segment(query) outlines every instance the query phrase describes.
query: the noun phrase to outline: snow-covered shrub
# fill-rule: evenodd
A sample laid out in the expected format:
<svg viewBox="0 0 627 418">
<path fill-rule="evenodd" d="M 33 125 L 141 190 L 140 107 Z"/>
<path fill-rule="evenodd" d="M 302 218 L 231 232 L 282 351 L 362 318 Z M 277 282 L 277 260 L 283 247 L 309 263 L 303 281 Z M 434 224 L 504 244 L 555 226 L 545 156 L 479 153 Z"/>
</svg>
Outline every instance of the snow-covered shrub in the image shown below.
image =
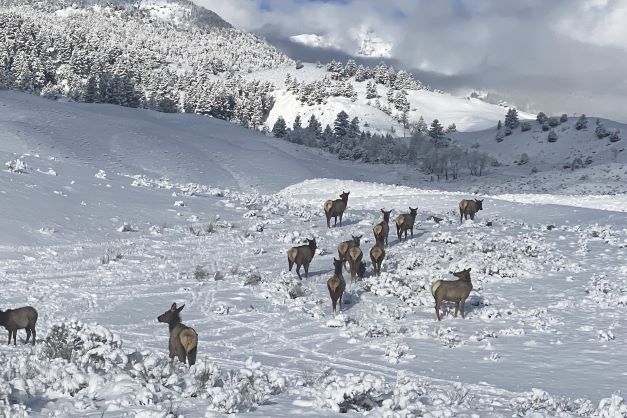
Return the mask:
<svg viewBox="0 0 627 418">
<path fill-rule="evenodd" d="M 551 130 L 548 135 L 547 140 L 548 138 L 548 142 L 552 143 L 557 141 L 558 140 L 558 136 L 556 132 L 553 130 Z"/>
<path fill-rule="evenodd" d="M 521 128 L 521 132 L 525 132 L 531 130 L 531 123 L 527 121 L 522 121 L 520 125 Z"/>
<path fill-rule="evenodd" d="M 609 136 L 609 141 L 612 142 L 616 142 L 620 140 L 620 130 L 616 130 L 612 132 L 611 132 Z"/>
<path fill-rule="evenodd" d="M 327 372 L 314 384 L 317 389 L 315 396 L 316 398 L 316 406 L 319 408 L 327 408 L 339 413 L 345 413 L 349 411 L 369 411 L 381 406 L 383 401 L 391 395 L 391 388 L 387 385 L 383 379 L 369 374 L 362 373 L 358 375 L 350 374 L 343 376 L 338 375 L 334 372 Z"/>
<path fill-rule="evenodd" d="M 529 157 L 527 153 L 522 153 L 518 160 L 516 162 L 517 165 L 524 165 L 528 163 L 529 163 Z"/>
<path fill-rule="evenodd" d="M 245 363 L 245 367 L 236 372 L 232 371 L 221 377 L 223 386 L 213 386 L 207 388 L 207 393 L 210 404 L 207 409 L 208 413 L 215 411 L 226 413 L 231 413 L 246 412 L 266 402 L 271 395 L 279 393 L 284 390 L 287 385 L 287 380 L 277 372 L 273 371 L 267 372 L 261 368 L 261 364 L 253 361 L 249 357 Z"/>
<path fill-rule="evenodd" d="M 502 130 L 498 130 L 496 134 L 495 139 L 498 142 L 502 142 L 503 140 L 505 135 Z"/>
<path fill-rule="evenodd" d="M 544 131 L 545 132 L 550 130 L 550 125 L 549 127 L 548 123 L 546 123 L 542 125 L 542 131 Z"/>
<path fill-rule="evenodd" d="M 504 135 L 507 136 L 511 135 L 512 133 L 512 128 L 511 128 L 507 126 L 506 126 L 504 130 Z"/>
<path fill-rule="evenodd" d="M 568 416 L 573 414 L 579 416 L 589 416 L 595 411 L 589 400 L 578 399 L 572 400 L 570 398 L 554 397 L 542 390 L 534 388 L 527 396 L 514 398 L 510 403 L 510 405 L 516 414 L 516 416 L 529 416 L 536 412 L 541 412 L 551 416 L 557 416 L 561 414 Z"/>
<path fill-rule="evenodd" d="M 598 139 L 602 139 L 610 135 L 610 134 L 607 130 L 603 124 L 598 124 L 595 130 L 595 135 L 596 135 Z"/>
<path fill-rule="evenodd" d="M 70 361 L 84 369 L 97 370 L 105 370 L 110 368 L 112 364 L 126 363 L 127 359 L 121 350 L 121 341 L 120 337 L 112 333 L 107 329 L 98 325 L 88 325 L 78 321 L 69 321 L 53 325 L 44 341 L 44 353 L 50 358 L 59 358 Z"/>
<path fill-rule="evenodd" d="M 564 113 L 564 114 L 561 115 L 560 120 L 561 123 L 564 123 L 568 121 L 568 115 Z"/>
<path fill-rule="evenodd" d="M 548 125 L 551 127 L 555 127 L 560 125 L 560 119 L 557 117 L 553 116 L 548 119 Z"/>
<path fill-rule="evenodd" d="M 27 164 L 22 160 L 18 158 L 19 159 L 12 160 L 5 163 L 5 167 L 6 166 L 8 171 L 12 173 L 16 173 L 18 174 L 25 173 L 27 169 Z"/>
<path fill-rule="evenodd" d="M 575 170 L 580 169 L 584 167 L 584 164 L 581 158 L 577 157 L 573 160 L 573 161 L 570 166 L 571 170 Z"/>
</svg>

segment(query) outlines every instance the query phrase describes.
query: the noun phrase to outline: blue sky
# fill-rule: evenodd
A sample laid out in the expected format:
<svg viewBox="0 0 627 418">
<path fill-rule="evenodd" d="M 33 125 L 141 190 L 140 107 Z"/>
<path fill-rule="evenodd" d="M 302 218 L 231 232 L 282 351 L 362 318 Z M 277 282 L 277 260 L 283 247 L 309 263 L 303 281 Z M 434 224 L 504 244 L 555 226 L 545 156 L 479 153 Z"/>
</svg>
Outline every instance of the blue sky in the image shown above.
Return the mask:
<svg viewBox="0 0 627 418">
<path fill-rule="evenodd" d="M 368 29 L 393 46 L 392 57 L 398 66 L 411 70 L 439 88 L 462 92 L 474 89 L 491 90 L 523 108 L 555 112 L 599 114 L 627 122 L 627 110 L 623 104 L 627 99 L 627 24 L 627 0 L 306 0 L 193 0 L 213 10 L 237 27 L 258 33 L 299 56 L 344 57 L 355 53 L 359 47 L 359 33 Z M 319 52 L 290 43 L 291 35 L 316 34 L 326 37 L 335 48 Z"/>
</svg>

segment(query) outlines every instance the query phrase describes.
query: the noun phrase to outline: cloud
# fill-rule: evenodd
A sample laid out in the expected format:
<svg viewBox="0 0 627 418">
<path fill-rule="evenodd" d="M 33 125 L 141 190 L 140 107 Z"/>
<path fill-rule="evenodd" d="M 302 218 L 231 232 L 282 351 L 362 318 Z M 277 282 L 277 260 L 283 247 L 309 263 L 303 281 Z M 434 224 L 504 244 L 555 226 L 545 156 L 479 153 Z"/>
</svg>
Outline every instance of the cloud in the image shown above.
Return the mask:
<svg viewBox="0 0 627 418">
<path fill-rule="evenodd" d="M 422 80 L 439 88 L 460 92 L 472 88 L 497 91 L 500 95 L 524 108 L 554 113 L 562 112 L 600 115 L 627 122 L 627 109 L 623 104 L 627 96 L 627 82 L 624 75 L 627 67 L 627 0 L 438 0 L 363 0 L 341 1 L 289 0 L 194 0 L 200 4 L 215 11 L 237 27 L 262 34 L 292 54 L 316 57 L 316 51 L 290 44 L 288 37 L 305 33 L 324 35 L 340 49 L 338 56 L 355 53 L 359 46 L 355 32 L 361 28 L 371 28 L 382 39 L 393 44 L 392 56 L 398 65 L 415 71 Z M 318 51 L 325 57 L 333 56 L 333 50 Z"/>
</svg>

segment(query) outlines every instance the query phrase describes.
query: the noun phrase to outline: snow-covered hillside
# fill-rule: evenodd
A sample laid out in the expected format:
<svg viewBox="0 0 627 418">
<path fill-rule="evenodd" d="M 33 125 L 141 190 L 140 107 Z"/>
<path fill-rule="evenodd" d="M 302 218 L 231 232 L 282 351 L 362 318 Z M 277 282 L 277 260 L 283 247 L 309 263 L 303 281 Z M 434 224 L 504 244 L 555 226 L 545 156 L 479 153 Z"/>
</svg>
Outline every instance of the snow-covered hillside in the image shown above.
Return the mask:
<svg viewBox="0 0 627 418">
<path fill-rule="evenodd" d="M 285 89 L 285 77 L 289 73 L 300 82 L 311 82 L 323 79 L 328 73 L 325 68 L 319 68 L 313 64 L 304 64 L 303 68 L 297 70 L 285 67 L 272 70 L 260 71 L 246 77 L 250 79 L 259 79 L 272 82 L 278 89 L 274 93 L 275 103 L 266 121 L 266 126 L 271 129 L 278 117 L 282 116 L 290 126 L 298 114 L 304 122 L 314 113 L 324 126 L 328 124 L 332 126 L 337 115 L 342 109 L 352 117 L 359 118 L 365 130 L 382 133 L 395 132 L 398 136 L 403 134 L 402 124 L 375 106 L 376 100 L 366 98 L 366 82 L 357 82 L 353 79 L 350 80 L 357 94 L 356 101 L 343 97 L 329 97 L 325 103 L 309 106 L 300 102 L 296 96 Z M 479 99 L 458 97 L 445 93 L 426 90 L 407 90 L 407 95 L 410 105 L 408 116 L 408 122 L 418 122 L 421 116 L 428 123 L 437 118 L 444 126 L 454 123 L 459 131 L 475 131 L 494 126 L 503 119 L 507 109 L 500 106 L 487 103 Z M 387 105 L 386 98 L 389 88 L 382 86 L 377 86 L 380 103 Z M 532 118 L 531 114 L 521 113 L 521 117 Z"/>
<path fill-rule="evenodd" d="M 173 115 L 106 105 L 55 102 L 19 93 L 0 92 L 0 158 L 25 161 L 24 172 L 0 171 L 2 245 L 0 251 L 1 308 L 33 305 L 39 312 L 36 346 L 25 346 L 21 329 L 17 347 L 0 345 L 0 416 L 69 416 L 210 417 L 233 412 L 262 417 L 333 416 L 342 411 L 388 417 L 429 416 L 626 416 L 627 405 L 618 393 L 624 382 L 627 295 L 625 196 L 609 196 L 586 207 L 569 196 L 487 195 L 475 221 L 458 222 L 457 202 L 468 194 L 392 185 L 402 179 L 395 169 L 342 162 L 320 152 L 271 139 L 217 120 L 191 115 Z M 347 289 L 341 314 L 333 318 L 326 286 L 338 242 L 360 233 L 365 253 L 372 246 L 372 227 L 384 206 L 399 214 L 410 206 L 419 208 L 414 238 L 398 243 L 392 232 L 381 278 L 370 275 Z M 435 320 L 430 284 L 434 279 L 451 279 L 450 272 L 471 267 L 474 289 L 466 305 L 467 319 L 454 319 L 448 306 L 441 323 Z M 198 363 L 191 368 L 167 359 L 168 329 L 155 318 L 174 303 L 184 304 L 183 321 L 199 333 Z M 301 280 L 287 270 L 285 250 L 315 236 L 319 246 L 307 279 Z M 352 191 L 342 227 L 326 229 L 321 204 L 344 190 Z M 433 214 L 443 219 L 439 224 L 428 218 Z"/>
</svg>

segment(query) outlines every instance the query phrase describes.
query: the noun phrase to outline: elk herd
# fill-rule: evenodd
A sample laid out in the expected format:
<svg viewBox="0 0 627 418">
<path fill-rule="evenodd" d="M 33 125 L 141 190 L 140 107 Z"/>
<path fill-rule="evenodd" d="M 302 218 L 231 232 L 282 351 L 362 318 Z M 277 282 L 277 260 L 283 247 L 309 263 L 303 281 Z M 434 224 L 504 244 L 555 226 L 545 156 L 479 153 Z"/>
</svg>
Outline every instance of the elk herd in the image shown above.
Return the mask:
<svg viewBox="0 0 627 418">
<path fill-rule="evenodd" d="M 328 279 L 327 285 L 332 305 L 332 311 L 334 315 L 341 309 L 342 297 L 346 287 L 346 282 L 342 273 L 348 263 L 351 280 L 351 285 L 357 282 L 358 278 L 364 278 L 366 269 L 363 259 L 363 252 L 360 247 L 362 235 L 352 235 L 350 240 L 340 242 L 337 248 L 338 258 L 333 258 L 334 272 L 332 277 Z M 471 268 L 452 273 L 458 280 L 437 280 L 431 285 L 431 290 L 435 303 L 436 319 L 440 321 L 440 308 L 444 301 L 453 302 L 455 306 L 455 318 L 459 311 L 464 318 L 464 304 L 473 288 L 470 275 Z M 381 273 L 381 267 L 386 254 L 385 249 L 388 245 L 390 216 L 393 210 L 380 209 L 384 219 L 373 227 L 374 243 L 369 252 L 371 262 L 374 275 L 378 277 Z M 317 244 L 315 238 L 310 240 L 304 245 L 290 248 L 287 253 L 289 272 L 296 264 L 296 273 L 301 280 L 300 267 L 304 267 L 306 278 L 308 275 L 309 267 L 317 249 Z M 342 192 L 339 199 L 326 201 L 323 206 L 328 229 L 332 227 L 329 222 L 333 219 L 336 227 L 339 216 L 341 227 L 343 215 L 348 206 L 348 199 L 350 192 Z M 408 231 L 414 238 L 414 228 L 418 212 L 418 208 L 409 207 L 409 213 L 401 213 L 394 219 L 398 241 L 407 240 Z M 468 200 L 464 199 L 459 202 L 460 222 L 469 217 L 473 220 L 477 212 L 483 209 L 483 200 Z M 438 222 L 443 219 L 434 216 L 430 218 Z"/>
<path fill-rule="evenodd" d="M 333 258 L 334 274 L 326 283 L 331 298 L 333 315 L 341 308 L 342 300 L 346 287 L 343 271 L 348 263 L 352 285 L 365 276 L 366 268 L 363 258 L 363 252 L 360 246 L 362 236 L 358 235 L 340 243 L 337 248 L 338 258 Z M 198 346 L 198 335 L 194 329 L 183 324 L 179 315 L 185 304 L 178 307 L 174 302 L 169 309 L 157 318 L 158 322 L 167 323 L 169 327 L 169 357 L 191 365 L 195 364 Z M 471 268 L 453 273 L 458 280 L 438 280 L 432 284 L 431 291 L 435 301 L 436 318 L 440 320 L 440 308 L 443 301 L 455 302 L 455 317 L 459 310 L 464 318 L 464 305 L 473 287 L 470 275 Z M 36 332 L 35 327 L 39 315 L 35 308 L 28 306 L 16 309 L 0 310 L 0 325 L 9 331 L 8 345 L 12 339 L 16 346 L 17 330 L 25 329 L 27 334 L 26 343 L 30 340 L 35 345 Z M 388 244 L 390 216 L 393 211 L 381 209 L 383 219 L 373 227 L 374 243 L 369 252 L 374 274 L 380 277 L 382 264 L 385 257 Z M 289 272 L 295 266 L 298 277 L 302 279 L 300 271 L 303 266 L 305 277 L 308 277 L 309 268 L 317 249 L 316 239 L 308 239 L 307 244 L 290 248 L 287 252 Z M 324 203 L 324 211 L 328 228 L 331 228 L 330 222 L 333 217 L 335 227 L 339 216 L 341 227 L 343 215 L 348 205 L 349 192 L 343 192 L 338 200 L 329 200 Z M 413 239 L 415 222 L 417 215 L 417 208 L 409 207 L 409 213 L 401 213 L 394 219 L 398 241 L 407 240 L 408 231 Z M 469 216 L 473 221 L 476 212 L 483 209 L 481 200 L 463 200 L 459 203 L 460 221 Z"/>
</svg>

